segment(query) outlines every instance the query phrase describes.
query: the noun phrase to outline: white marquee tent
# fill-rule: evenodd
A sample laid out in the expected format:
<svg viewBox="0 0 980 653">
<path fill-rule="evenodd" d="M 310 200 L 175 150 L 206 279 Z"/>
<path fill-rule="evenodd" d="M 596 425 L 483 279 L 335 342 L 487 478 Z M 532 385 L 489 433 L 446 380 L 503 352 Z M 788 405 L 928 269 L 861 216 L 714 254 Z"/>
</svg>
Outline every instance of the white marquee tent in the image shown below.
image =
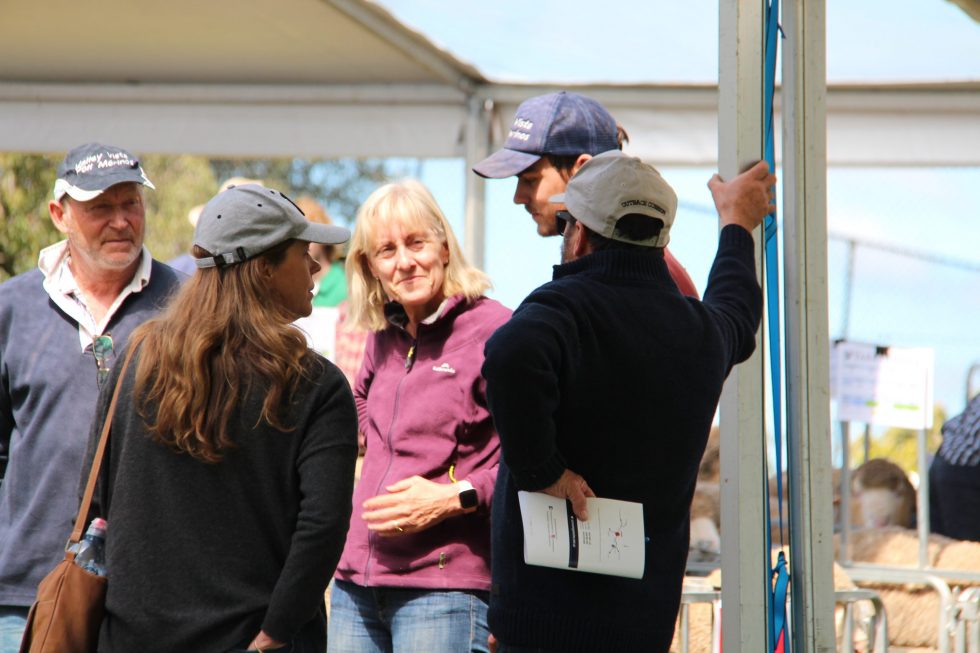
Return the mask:
<svg viewBox="0 0 980 653">
<path fill-rule="evenodd" d="M 64 151 L 83 139 L 117 141 L 137 151 L 237 157 L 461 157 L 473 162 L 498 145 L 518 102 L 551 86 L 496 83 L 398 22 L 389 12 L 367 0 L 175 0 L 165 3 L 135 3 L 118 0 L 93 0 L 82 5 L 64 0 L 3 0 L 0 27 L 0 151 Z M 980 166 L 980 82 L 834 86 L 827 90 L 827 156 L 829 165 Z M 718 87 L 711 85 L 649 85 L 575 87 L 603 101 L 631 133 L 631 152 L 662 165 L 716 165 L 718 136 Z M 475 260 L 482 261 L 482 182 L 473 175 L 468 187 L 466 248 Z"/>
<path fill-rule="evenodd" d="M 62 152 L 83 140 L 107 140 L 141 152 L 197 154 L 233 157 L 461 157 L 473 163 L 499 144 L 517 102 L 553 87 L 496 83 L 398 22 L 385 10 L 367 0 L 173 0 L 163 3 L 92 0 L 83 4 L 66 0 L 1 0 L 0 15 L 0 151 Z M 806 96 L 826 112 L 826 163 L 833 166 L 980 166 L 980 82 L 833 86 L 827 89 L 809 79 Z M 603 101 L 631 133 L 631 152 L 664 165 L 718 165 L 719 142 L 751 116 L 720 123 L 718 107 L 732 91 L 723 85 L 596 85 L 576 88 Z M 483 184 L 475 175 L 468 175 L 466 247 L 476 264 L 482 261 Z M 802 297 L 803 306 L 815 312 L 799 323 L 795 331 L 818 345 L 788 343 L 788 355 L 805 362 L 821 359 L 820 328 L 806 336 L 807 327 L 826 320 L 826 302 Z M 758 426 L 758 408 L 746 409 L 761 384 L 755 371 L 737 375 L 738 395 L 727 409 L 740 426 Z M 750 615 L 757 597 L 743 592 L 732 601 Z M 787 257 L 814 252 L 827 243 L 823 240 L 790 252 Z M 725 641 L 752 641 L 753 634 L 730 637 L 726 629 Z M 976 0 L 959 0 L 967 12 L 976 11 Z M 727 30 L 745 17 L 727 22 L 722 18 L 722 41 Z M 827 388 L 804 388 L 805 396 L 819 395 Z M 822 20 L 821 9 L 813 2 L 808 10 Z M 813 379 L 827 378 L 819 363 Z M 792 163 L 784 180 L 799 174 Z M 798 115 L 802 108 L 794 104 L 786 112 Z M 800 102 L 792 91 L 782 101 Z M 800 82 L 787 78 L 784 60 L 784 84 Z"/>
</svg>

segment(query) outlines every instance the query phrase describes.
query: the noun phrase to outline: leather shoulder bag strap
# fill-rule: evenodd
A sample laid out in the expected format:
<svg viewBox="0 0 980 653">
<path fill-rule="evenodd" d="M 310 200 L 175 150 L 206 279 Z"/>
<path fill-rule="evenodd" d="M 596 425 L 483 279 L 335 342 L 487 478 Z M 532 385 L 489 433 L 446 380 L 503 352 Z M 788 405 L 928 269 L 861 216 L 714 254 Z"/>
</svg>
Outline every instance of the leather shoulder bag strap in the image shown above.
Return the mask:
<svg viewBox="0 0 980 653">
<path fill-rule="evenodd" d="M 92 498 L 103 460 L 113 417 L 120 392 L 129 362 L 136 348 L 135 346 L 128 349 L 119 377 L 118 377 L 101 433 L 99 443 L 92 462 L 87 483 L 75 522 L 74 528 L 69 539 L 69 545 L 80 541 L 87 519 Z"/>
</svg>

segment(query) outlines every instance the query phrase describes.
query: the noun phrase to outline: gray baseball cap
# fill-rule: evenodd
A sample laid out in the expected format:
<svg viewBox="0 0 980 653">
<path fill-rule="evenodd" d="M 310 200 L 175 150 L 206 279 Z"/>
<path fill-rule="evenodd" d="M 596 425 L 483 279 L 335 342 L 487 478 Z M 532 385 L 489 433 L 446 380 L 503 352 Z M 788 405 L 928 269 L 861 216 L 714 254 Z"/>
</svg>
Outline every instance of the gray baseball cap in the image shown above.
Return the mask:
<svg viewBox="0 0 980 653">
<path fill-rule="evenodd" d="M 552 203 L 563 203 L 574 218 L 599 235 L 618 241 L 653 247 L 665 247 L 669 241 L 669 231 L 675 217 L 677 205 L 676 193 L 654 167 L 618 150 L 603 152 L 587 161 L 570 180 L 564 193 L 550 197 Z M 641 214 L 660 221 L 664 224 L 657 235 L 647 240 L 639 241 L 625 237 L 616 230 L 617 222 L 627 214 Z"/>
<path fill-rule="evenodd" d="M 341 244 L 350 238 L 350 231 L 340 226 L 314 223 L 307 220 L 301 209 L 280 191 L 255 184 L 245 184 L 230 187 L 220 192 L 203 207 L 195 229 L 193 244 L 210 252 L 214 256 L 196 259 L 197 268 L 220 267 L 241 262 L 256 256 L 277 245 L 291 239 L 328 245 Z"/>
</svg>

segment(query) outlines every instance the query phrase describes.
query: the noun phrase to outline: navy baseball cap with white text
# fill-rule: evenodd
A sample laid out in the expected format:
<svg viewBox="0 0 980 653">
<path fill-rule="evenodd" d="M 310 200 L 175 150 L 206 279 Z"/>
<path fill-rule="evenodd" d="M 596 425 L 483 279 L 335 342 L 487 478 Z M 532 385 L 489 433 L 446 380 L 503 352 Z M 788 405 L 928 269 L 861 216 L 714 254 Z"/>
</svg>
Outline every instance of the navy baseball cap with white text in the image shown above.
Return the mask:
<svg viewBox="0 0 980 653">
<path fill-rule="evenodd" d="M 57 177 L 54 188 L 54 199 L 59 202 L 66 194 L 78 201 L 88 201 L 94 199 L 107 189 L 116 184 L 129 182 L 141 184 L 155 190 L 155 187 L 145 174 L 137 157 L 122 148 L 98 143 L 88 143 L 70 150 L 57 169 Z"/>
<path fill-rule="evenodd" d="M 543 155 L 576 156 L 582 154 L 596 155 L 606 151 L 619 149 L 617 122 L 597 100 L 579 94 L 562 91 L 530 98 L 519 106 L 503 148 L 473 167 L 473 171 L 482 177 L 499 179 L 519 174 L 537 162 Z"/>
</svg>

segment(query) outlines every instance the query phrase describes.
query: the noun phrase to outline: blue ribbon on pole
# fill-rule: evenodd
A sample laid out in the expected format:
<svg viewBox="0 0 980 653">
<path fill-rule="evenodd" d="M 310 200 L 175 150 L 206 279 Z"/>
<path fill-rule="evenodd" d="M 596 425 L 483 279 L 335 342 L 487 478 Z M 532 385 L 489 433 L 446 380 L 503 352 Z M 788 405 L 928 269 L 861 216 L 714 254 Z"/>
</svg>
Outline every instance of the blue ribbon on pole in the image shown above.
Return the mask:
<svg viewBox="0 0 980 653">
<path fill-rule="evenodd" d="M 781 351 L 780 339 L 777 218 L 774 209 L 764 220 L 764 265 L 767 302 L 767 317 L 773 409 L 774 445 L 777 484 L 780 542 L 783 546 L 782 435 Z M 777 652 L 790 653 L 790 642 L 787 636 L 787 593 L 790 576 L 784 551 L 778 553 L 776 565 L 772 564 L 771 548 L 772 543 L 768 496 L 768 481 L 764 479 L 766 531 L 765 544 L 769 576 L 768 580 L 771 593 L 769 604 L 771 630 L 767 636 L 769 653 Z M 775 171 L 774 139 L 774 101 L 777 47 L 780 32 L 778 18 L 778 0 L 767 0 L 765 35 L 765 54 L 763 118 L 765 127 L 764 155 L 771 171 Z"/>
</svg>

